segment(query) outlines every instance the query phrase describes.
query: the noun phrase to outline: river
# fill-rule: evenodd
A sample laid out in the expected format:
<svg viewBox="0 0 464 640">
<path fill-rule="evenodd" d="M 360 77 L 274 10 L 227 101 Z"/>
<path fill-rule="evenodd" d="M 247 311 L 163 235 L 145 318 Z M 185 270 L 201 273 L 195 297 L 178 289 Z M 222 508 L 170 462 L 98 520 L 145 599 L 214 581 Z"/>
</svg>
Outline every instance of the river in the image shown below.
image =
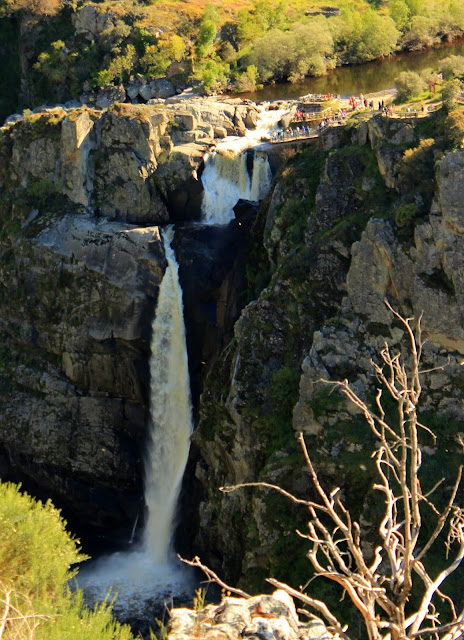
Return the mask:
<svg viewBox="0 0 464 640">
<path fill-rule="evenodd" d="M 307 78 L 304 82 L 292 84 L 288 83 L 269 85 L 258 91 L 240 94 L 240 97 L 248 98 L 257 102 L 281 99 L 294 99 L 309 93 L 332 93 L 344 96 L 372 93 L 395 87 L 395 79 L 402 71 L 413 71 L 420 72 L 427 69 L 436 70 L 441 59 L 454 55 L 464 55 L 464 40 L 454 44 L 445 45 L 419 52 L 403 53 L 384 59 L 360 65 L 339 67 L 325 76 L 314 78 Z"/>
</svg>

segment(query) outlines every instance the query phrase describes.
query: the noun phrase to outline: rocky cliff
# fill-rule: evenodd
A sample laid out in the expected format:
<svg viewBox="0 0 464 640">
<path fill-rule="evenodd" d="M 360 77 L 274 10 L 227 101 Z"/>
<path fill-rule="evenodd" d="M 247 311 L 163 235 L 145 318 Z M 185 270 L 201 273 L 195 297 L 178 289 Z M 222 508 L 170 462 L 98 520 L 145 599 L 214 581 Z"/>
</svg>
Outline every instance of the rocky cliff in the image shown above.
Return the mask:
<svg viewBox="0 0 464 640">
<path fill-rule="evenodd" d="M 280 496 L 260 488 L 221 493 L 220 486 L 260 480 L 275 483 L 297 495 L 312 496 L 312 485 L 294 436 L 302 430 L 320 475 L 329 486 L 341 486 L 348 506 L 369 532 L 372 513 L 370 446 L 362 417 L 342 399 L 317 382 L 322 377 L 334 380 L 348 378 L 358 393 L 368 401 L 375 397 L 376 382 L 370 364 L 386 341 L 395 349 L 407 349 L 404 333 L 384 304 L 385 298 L 404 316 L 423 314 L 422 327 L 427 341 L 423 352 L 424 369 L 447 365 L 426 377 L 421 413 L 424 421 L 437 432 L 437 442 L 426 451 L 425 480 L 431 483 L 445 468 L 447 477 L 452 477 L 460 460 L 456 435 L 462 428 L 462 303 L 461 299 L 462 227 L 463 152 L 450 150 L 445 128 L 436 120 L 422 123 L 396 122 L 379 117 L 348 126 L 338 147 L 325 152 L 323 144 L 293 156 L 275 184 L 270 198 L 260 213 L 262 248 L 252 274 L 258 296 L 245 308 L 235 326 L 235 334 L 210 377 L 202 397 L 200 422 L 194 437 L 196 467 L 194 472 L 199 502 L 195 551 L 226 578 L 258 591 L 268 575 L 288 580 L 294 585 L 305 584 L 310 574 L 306 543 L 294 534 L 296 526 L 305 531 L 305 514 Z"/>
<path fill-rule="evenodd" d="M 205 154 L 214 144 L 218 128 L 234 130 L 235 106 L 205 101 L 176 103 L 100 110 L 58 108 L 31 114 L 0 129 L 1 234 L 0 239 L 0 471 L 2 478 L 21 480 L 28 489 L 43 497 L 52 497 L 77 534 L 120 535 L 127 540 L 136 517 L 143 514 L 141 463 L 147 420 L 151 323 L 165 266 L 164 252 L 158 225 L 200 218 L 201 190 L 199 179 Z M 192 319 L 189 341 L 196 346 L 191 366 L 198 389 L 201 382 L 203 359 L 213 357 L 232 321 L 239 313 L 236 255 L 247 243 L 237 223 L 223 237 L 200 227 L 185 229 L 179 239 L 190 314 L 199 318 L 196 326 Z M 212 320 L 218 299 L 221 307 L 219 334 Z M 201 311 L 208 299 L 208 326 Z M 206 263 L 213 277 L 203 278 Z M 204 258 L 201 266 L 194 256 L 197 251 Z M 196 277 L 202 280 L 201 293 L 195 286 Z"/>
<path fill-rule="evenodd" d="M 460 196 L 464 182 L 463 152 L 452 150 L 441 118 L 414 123 L 375 118 L 326 135 L 298 152 L 288 147 L 268 197 L 258 213 L 246 207 L 225 232 L 183 224 L 175 240 L 186 305 L 187 332 L 198 421 L 184 489 L 184 515 L 179 542 L 185 553 L 193 551 L 231 582 L 246 584 L 249 590 L 260 590 L 268 574 L 302 585 L 308 578 L 305 541 L 294 537 L 295 527 L 305 528 L 305 515 L 278 495 L 250 489 L 223 495 L 220 486 L 259 479 L 277 483 L 299 495 L 311 495 L 312 488 L 294 435 L 303 430 L 323 479 L 340 484 L 353 514 L 369 526 L 372 476 L 362 422 L 349 406 L 317 384 L 319 377 L 348 378 L 366 400 L 376 391 L 368 363 L 386 339 L 397 349 L 405 337 L 383 303 L 385 297 L 404 315 L 423 313 L 425 367 L 448 364 L 427 379 L 422 410 L 424 420 L 437 431 L 438 445 L 429 449 L 427 473 L 434 479 L 438 469 L 456 467 L 455 439 L 462 413 L 462 243 L 463 229 Z M 84 520 L 95 534 L 118 530 L 126 537 L 141 506 L 140 452 L 145 436 L 150 328 L 165 262 L 158 226 L 173 221 L 184 223 L 199 219 L 203 158 L 218 137 L 241 128 L 254 106 L 173 99 L 149 106 L 116 105 L 108 110 L 57 109 L 28 116 L 0 130 L 1 233 L 0 298 L 1 383 L 0 436 L 2 477 L 20 478 L 38 494 L 51 495 L 81 532 Z"/>
</svg>

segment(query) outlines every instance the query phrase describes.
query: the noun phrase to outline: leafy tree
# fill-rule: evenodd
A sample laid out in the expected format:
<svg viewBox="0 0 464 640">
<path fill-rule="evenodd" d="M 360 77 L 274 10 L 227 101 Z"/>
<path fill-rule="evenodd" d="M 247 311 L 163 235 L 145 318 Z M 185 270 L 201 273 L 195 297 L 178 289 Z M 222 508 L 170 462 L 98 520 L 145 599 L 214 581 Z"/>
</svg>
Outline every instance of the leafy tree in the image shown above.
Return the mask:
<svg viewBox="0 0 464 640">
<path fill-rule="evenodd" d="M 449 111 L 455 107 L 457 98 L 461 96 L 462 88 L 461 83 L 458 79 L 454 79 L 445 83 L 442 88 L 442 97 L 443 103 L 447 110 Z"/>
<path fill-rule="evenodd" d="M 425 8 L 425 1 L 423 0 L 405 0 L 406 3 L 412 16 L 418 15 L 422 14 Z"/>
<path fill-rule="evenodd" d="M 342 50 L 342 54 L 346 62 L 357 63 L 375 59 L 380 57 L 387 56 L 395 49 L 400 35 L 395 23 L 391 17 L 379 15 L 373 9 L 369 8 L 361 13 L 353 10 L 347 10 L 342 14 L 338 45 Z"/>
<path fill-rule="evenodd" d="M 102 603 L 92 612 L 85 608 L 81 590 L 71 593 L 67 585 L 77 570 L 70 567 L 87 558 L 80 553 L 76 541 L 67 532 L 58 510 L 48 501 L 44 504 L 19 491 L 13 484 L 0 484 L 0 638 L 33 638 L 37 640 L 113 640 L 134 640 L 128 626 L 122 626 L 112 619 L 110 608 L 107 603 Z"/>
<path fill-rule="evenodd" d="M 411 50 L 420 49 L 432 46 L 439 41 L 437 34 L 437 29 L 431 17 L 420 15 L 414 15 L 411 20 L 411 24 L 408 31 L 405 35 L 403 41 L 404 46 Z"/>
<path fill-rule="evenodd" d="M 331 55 L 333 51 L 333 40 L 326 21 L 323 17 L 322 19 L 313 19 L 303 23 L 294 23 L 286 33 L 275 28 L 254 43 L 248 62 L 257 67 L 260 79 L 264 81 L 272 79 L 298 79 L 307 75 L 321 75 L 332 66 Z"/>
<path fill-rule="evenodd" d="M 241 73 L 238 77 L 236 82 L 238 90 L 242 92 L 251 91 L 255 90 L 257 85 L 257 81 L 259 76 L 259 71 L 255 65 L 249 65 L 244 73 Z"/>
<path fill-rule="evenodd" d="M 212 60 L 208 60 L 202 72 L 202 83 L 205 90 L 213 92 L 221 90 L 227 85 L 230 73 L 230 66 L 226 63 L 222 63 Z"/>
<path fill-rule="evenodd" d="M 222 61 L 229 63 L 235 62 L 237 55 L 236 51 L 230 42 L 226 41 L 221 47 L 218 53 Z"/>
<path fill-rule="evenodd" d="M 35 87 L 35 90 L 38 96 L 47 101 L 54 100 L 58 102 L 69 97 L 69 95 L 77 95 L 81 88 L 81 84 L 76 76 L 75 69 L 78 57 L 77 51 L 70 51 L 66 49 L 65 44 L 61 39 L 51 43 L 50 47 L 45 51 L 39 54 L 37 61 L 33 66 Z"/>
<path fill-rule="evenodd" d="M 448 57 L 444 59 L 440 62 L 440 70 L 445 80 L 449 80 L 455 77 L 459 77 L 464 76 L 464 56 L 458 56 L 454 55 Z"/>
<path fill-rule="evenodd" d="M 114 23 L 110 22 L 109 26 L 100 34 L 99 43 L 104 53 L 108 53 L 114 56 L 122 54 L 122 46 L 131 34 L 131 27 L 122 20 L 118 20 Z"/>
<path fill-rule="evenodd" d="M 284 2 L 280 0 L 276 3 L 270 2 L 267 0 L 255 0 L 254 7 L 250 10 L 241 10 L 238 15 L 237 20 L 237 32 L 240 44 L 243 46 L 252 42 L 261 37 L 267 32 L 273 29 L 285 29 L 287 25 L 287 20 L 285 15 Z"/>
<path fill-rule="evenodd" d="M 216 9 L 213 5 L 210 4 L 206 6 L 201 18 L 199 34 L 196 43 L 196 48 L 197 54 L 200 59 L 207 57 L 213 52 L 213 45 L 217 32 L 217 30 L 220 19 Z"/>
<path fill-rule="evenodd" d="M 397 89 L 397 101 L 403 102 L 408 100 L 415 95 L 420 93 L 425 90 L 427 85 L 417 73 L 412 71 L 401 72 L 395 80 L 395 84 Z"/>
<path fill-rule="evenodd" d="M 390 4 L 389 10 L 390 16 L 394 21 L 397 27 L 401 31 L 405 31 L 408 27 L 410 23 L 410 10 L 408 6 L 404 0 L 393 0 Z"/>
<path fill-rule="evenodd" d="M 451 111 L 448 115 L 445 122 L 445 131 L 453 147 L 458 148 L 462 147 L 464 144 L 464 108 L 460 107 Z"/>
<path fill-rule="evenodd" d="M 168 61 L 169 60 L 170 62 L 175 61 L 180 62 L 184 57 L 186 53 L 186 44 L 182 38 L 179 35 L 175 34 L 166 40 L 160 40 L 158 44 L 160 51 Z"/>
<path fill-rule="evenodd" d="M 107 68 L 96 73 L 94 77 L 93 84 L 95 88 L 102 88 L 128 81 L 136 62 L 137 57 L 135 47 L 131 44 L 126 45 L 125 54 L 113 58 Z"/>
</svg>

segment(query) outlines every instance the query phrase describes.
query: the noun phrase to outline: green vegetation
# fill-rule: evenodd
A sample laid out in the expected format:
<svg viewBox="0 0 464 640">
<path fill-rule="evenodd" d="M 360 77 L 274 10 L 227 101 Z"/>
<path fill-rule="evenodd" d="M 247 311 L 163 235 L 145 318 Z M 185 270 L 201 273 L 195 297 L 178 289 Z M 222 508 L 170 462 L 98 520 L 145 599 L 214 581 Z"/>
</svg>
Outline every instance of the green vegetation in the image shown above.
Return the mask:
<svg viewBox="0 0 464 640">
<path fill-rule="evenodd" d="M 19 638 L 34 637 L 34 640 L 130 640 L 133 638 L 128 626 L 122 626 L 112 618 L 110 605 L 105 601 L 90 612 L 84 605 L 82 592 L 78 590 L 71 591 L 67 584 L 76 572 L 71 566 L 86 559 L 80 552 L 76 541 L 66 531 L 64 522 L 50 501 L 44 504 L 19 491 L 13 484 L 0 484 L 0 564 L 2 568 L 0 586 L 0 614 L 6 622 L 6 637 Z"/>
<path fill-rule="evenodd" d="M 260 83 L 276 81 L 298 81 L 307 76 L 318 76 L 341 64 L 355 64 L 384 57 L 398 50 L 423 48 L 464 34 L 464 9 L 452 0 L 384 0 L 380 2 L 337 0 L 329 7 L 317 0 L 309 2 L 273 0 L 236 0 L 233 4 L 218 0 L 214 4 L 201 0 L 190 2 L 167 0 L 161 5 L 153 0 L 125 0 L 116 4 L 108 1 L 92 4 L 85 0 L 72 4 L 65 0 L 4 0 L 0 8 L 0 51 L 5 50 L 8 60 L 2 79 L 0 118 L 15 109 L 75 98 L 88 88 L 98 89 L 128 83 L 133 74 L 140 73 L 149 81 L 155 78 L 168 77 L 175 87 L 200 86 L 207 91 L 255 89 Z M 444 76 L 462 74 L 462 64 L 452 55 L 443 65 Z M 19 32 L 28 39 L 27 61 L 19 46 Z M 88 17 L 82 30 L 76 29 L 76 22 L 85 10 Z M 21 76 L 20 54 L 25 75 L 21 100 L 19 96 Z"/>
<path fill-rule="evenodd" d="M 401 72 L 398 78 L 396 78 L 395 82 L 397 89 L 396 101 L 399 103 L 408 101 L 417 94 L 419 94 L 425 90 L 427 86 L 425 82 L 418 73 L 411 71 Z"/>
<path fill-rule="evenodd" d="M 464 107 L 459 107 L 450 112 L 446 119 L 445 124 L 447 135 L 452 147 L 457 148 L 462 147 L 464 140 Z"/>
</svg>

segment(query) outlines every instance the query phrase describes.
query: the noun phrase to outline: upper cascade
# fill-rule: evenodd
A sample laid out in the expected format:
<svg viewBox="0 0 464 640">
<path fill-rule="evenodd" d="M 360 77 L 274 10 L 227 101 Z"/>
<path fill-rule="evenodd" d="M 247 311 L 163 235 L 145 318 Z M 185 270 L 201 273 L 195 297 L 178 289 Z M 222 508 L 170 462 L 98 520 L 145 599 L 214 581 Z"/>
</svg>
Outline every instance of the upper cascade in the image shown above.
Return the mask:
<svg viewBox="0 0 464 640">
<path fill-rule="evenodd" d="M 269 109 L 270 105 L 268 102 L 257 106 L 258 114 L 255 129 L 245 129 L 245 135 L 241 136 L 228 136 L 216 144 L 216 149 L 221 152 L 225 152 L 236 155 L 246 150 L 260 145 L 265 140 L 269 138 L 272 133 L 278 126 L 283 115 L 288 113 L 288 109 Z"/>
<path fill-rule="evenodd" d="M 285 110 L 268 110 L 268 105 L 260 105 L 257 126 L 254 130 L 247 129 L 245 137 L 229 136 L 217 144 L 214 151 L 205 157 L 205 167 L 201 179 L 204 190 L 202 204 L 202 221 L 208 224 L 226 224 L 234 218 L 234 207 L 240 199 L 258 202 L 264 199 L 270 187 L 272 177 L 267 155 L 264 151 L 254 151 L 251 175 L 248 170 L 247 151 L 262 144 L 263 140 L 269 137 L 280 121 Z"/>
<path fill-rule="evenodd" d="M 207 158 L 205 169 L 201 178 L 204 189 L 202 204 L 202 221 L 208 224 L 227 224 L 235 217 L 234 207 L 240 199 L 258 202 L 265 197 L 270 187 L 272 177 L 268 159 L 266 152 L 254 152 L 252 169 L 250 178 L 247 166 L 247 151 L 237 155 L 225 155 L 221 153 L 213 153 Z"/>
</svg>

